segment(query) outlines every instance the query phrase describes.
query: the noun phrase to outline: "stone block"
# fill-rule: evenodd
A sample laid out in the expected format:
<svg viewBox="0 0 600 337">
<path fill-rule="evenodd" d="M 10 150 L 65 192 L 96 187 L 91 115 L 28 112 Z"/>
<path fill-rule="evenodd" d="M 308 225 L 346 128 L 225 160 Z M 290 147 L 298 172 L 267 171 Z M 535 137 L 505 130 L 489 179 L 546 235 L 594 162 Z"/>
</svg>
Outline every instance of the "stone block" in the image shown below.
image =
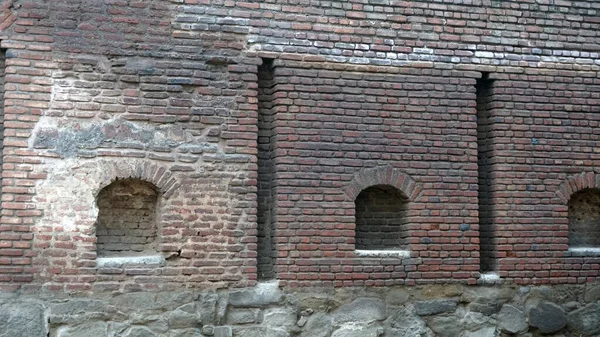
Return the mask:
<svg viewBox="0 0 600 337">
<path fill-rule="evenodd" d="M 574 311 L 568 314 L 567 318 L 569 330 L 573 331 L 577 333 L 582 336 L 600 336 L 600 303 L 594 303 Z"/>
<path fill-rule="evenodd" d="M 414 303 L 415 309 L 417 314 L 421 316 L 433 315 L 446 312 L 452 312 L 456 309 L 457 305 L 457 300 L 453 299 L 440 299 L 438 300 L 419 301 Z"/>
<path fill-rule="evenodd" d="M 367 322 L 371 322 L 379 320 L 384 320 L 387 316 L 386 308 L 384 303 L 382 300 L 375 298 L 359 297 L 350 303 L 340 306 L 333 314 L 334 319 L 337 324 L 349 322 L 354 322 L 358 323 Z"/>
<path fill-rule="evenodd" d="M 40 303 L 26 301 L 28 302 L 10 302 L 0 306 L 0 337 L 46 337 L 48 334 L 46 320 L 44 316 L 45 307 Z"/>
<path fill-rule="evenodd" d="M 255 288 L 231 292 L 229 295 L 229 304 L 233 306 L 242 307 L 258 307 L 279 302 L 284 297 L 276 282 L 265 282 L 263 283 L 259 283 Z"/>
<path fill-rule="evenodd" d="M 566 316 L 564 310 L 559 306 L 550 302 L 541 302 L 540 304 L 532 308 L 529 313 L 529 324 L 534 327 L 539 329 L 541 333 L 547 334 L 557 332 L 566 326 L 567 322 Z"/>
</svg>

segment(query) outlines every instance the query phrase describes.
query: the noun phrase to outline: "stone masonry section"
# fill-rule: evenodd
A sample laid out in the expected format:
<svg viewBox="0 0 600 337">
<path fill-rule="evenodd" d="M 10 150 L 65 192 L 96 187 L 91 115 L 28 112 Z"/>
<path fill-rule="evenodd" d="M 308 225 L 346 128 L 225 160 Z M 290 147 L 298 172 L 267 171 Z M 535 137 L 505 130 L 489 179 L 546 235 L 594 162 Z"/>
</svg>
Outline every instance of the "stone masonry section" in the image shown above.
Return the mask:
<svg viewBox="0 0 600 337">
<path fill-rule="evenodd" d="M 358 288 L 318 288 L 281 291 L 275 283 L 263 283 L 254 288 L 224 291 L 200 291 L 186 290 L 162 292 L 138 292 L 119 294 L 97 294 L 93 297 L 85 296 L 67 296 L 50 299 L 45 296 L 4 294 L 0 299 L 0 330 L 5 336 L 18 337 L 289 337 L 492 337 L 572 336 L 587 337 L 600 335 L 600 285 L 586 285 L 472 287 L 460 285 L 441 285 Z"/>
<path fill-rule="evenodd" d="M 595 283 L 599 281 L 600 255 L 597 250 L 577 249 L 600 242 L 591 220 L 597 216 L 594 198 L 587 193 L 600 188 L 600 3 L 595 0 L 412 0 L 264 0 L 0 0 L 0 47 L 3 51 L 2 80 L 2 197 L 0 225 L 0 290 L 23 293 L 118 293 L 192 290 L 206 291 L 246 289 L 263 280 L 276 280 L 285 291 L 296 288 L 395 287 L 441 284 L 477 286 L 491 274 L 502 282 L 521 286 Z M 399 253 L 362 254 L 364 213 L 355 203 L 380 185 L 402 194 L 402 203 L 379 202 L 402 227 Z M 162 258 L 157 264 L 138 261 L 112 265 L 97 263 L 108 247 L 106 224 L 118 219 L 136 219 L 138 228 L 153 221 L 157 227 L 144 238 L 157 237 L 149 248 Z M 101 194 L 115 182 L 130 180 L 152 184 L 157 202 L 156 211 L 130 212 L 130 207 L 115 207 Z M 582 228 L 591 241 L 573 244 L 572 233 Z M 115 255 L 131 254 L 132 243 L 113 251 Z M 372 225 L 367 234 L 390 228 Z M 123 237 L 140 239 L 140 233 Z"/>
</svg>

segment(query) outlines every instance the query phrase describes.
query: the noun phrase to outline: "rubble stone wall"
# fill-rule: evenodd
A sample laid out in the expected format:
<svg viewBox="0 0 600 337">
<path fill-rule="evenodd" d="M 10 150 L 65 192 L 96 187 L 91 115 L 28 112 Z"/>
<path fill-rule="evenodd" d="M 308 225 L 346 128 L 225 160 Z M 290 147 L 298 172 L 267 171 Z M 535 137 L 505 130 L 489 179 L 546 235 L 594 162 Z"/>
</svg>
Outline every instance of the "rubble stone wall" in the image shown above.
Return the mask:
<svg viewBox="0 0 600 337">
<path fill-rule="evenodd" d="M 469 337 L 598 336 L 600 332 L 600 285 L 524 286 L 510 286 L 480 287 L 455 284 L 407 287 L 403 286 L 380 288 L 306 288 L 294 290 L 280 290 L 275 282 L 259 283 L 256 287 L 231 291 L 199 291 L 145 292 L 96 294 L 92 297 L 83 295 L 31 294 L 0 294 L 0 336 L 21 337 L 269 337 Z"/>
</svg>

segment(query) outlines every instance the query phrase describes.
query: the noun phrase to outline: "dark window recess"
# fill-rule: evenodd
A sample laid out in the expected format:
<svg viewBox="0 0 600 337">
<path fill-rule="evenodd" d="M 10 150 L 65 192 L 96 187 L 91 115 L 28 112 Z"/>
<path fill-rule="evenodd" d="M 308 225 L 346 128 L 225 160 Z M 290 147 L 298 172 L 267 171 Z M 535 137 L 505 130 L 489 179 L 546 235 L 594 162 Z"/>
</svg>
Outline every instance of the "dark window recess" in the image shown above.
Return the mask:
<svg viewBox="0 0 600 337">
<path fill-rule="evenodd" d="M 355 248 L 358 250 L 401 250 L 407 248 L 407 238 L 408 199 L 397 189 L 393 187 L 385 185 L 377 185 L 365 189 L 358 195 L 355 201 L 356 227 L 356 237 Z"/>
<path fill-rule="evenodd" d="M 3 163 L 3 150 L 4 128 L 4 95 L 5 91 L 4 87 L 5 81 L 5 72 L 6 68 L 5 61 L 6 59 L 5 50 L 1 49 L 0 52 L 0 196 L 2 192 L 2 176 L 1 171 Z"/>
<path fill-rule="evenodd" d="M 276 116 L 273 109 L 273 95 L 275 85 L 273 63 L 273 59 L 263 59 L 263 63 L 258 69 L 258 188 L 258 199 L 257 220 L 258 230 L 257 275 L 259 280 L 266 280 L 275 278 L 275 255 L 273 243 L 274 230 L 273 228 L 276 222 L 274 205 L 276 188 L 274 177 L 275 171 L 273 160 L 275 141 L 273 125 Z"/>
<path fill-rule="evenodd" d="M 490 79 L 488 73 L 483 73 L 482 78 L 477 80 L 476 88 L 477 112 L 477 133 L 478 155 L 478 200 L 479 218 L 480 248 L 481 252 L 480 267 L 482 272 L 487 272 L 495 270 L 495 251 L 493 213 L 493 196 L 491 172 L 493 167 L 492 163 L 493 153 L 493 120 L 492 116 L 493 104 L 493 87 L 494 81 Z"/>
</svg>

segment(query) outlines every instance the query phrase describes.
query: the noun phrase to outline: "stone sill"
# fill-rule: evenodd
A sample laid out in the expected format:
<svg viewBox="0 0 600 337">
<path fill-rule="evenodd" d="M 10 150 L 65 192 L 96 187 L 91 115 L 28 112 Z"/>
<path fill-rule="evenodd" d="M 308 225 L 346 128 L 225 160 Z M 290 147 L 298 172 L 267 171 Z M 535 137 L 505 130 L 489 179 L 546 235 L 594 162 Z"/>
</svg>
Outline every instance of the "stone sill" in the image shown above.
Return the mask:
<svg viewBox="0 0 600 337">
<path fill-rule="evenodd" d="M 501 284 L 502 280 L 498 274 L 493 272 L 489 272 L 485 273 L 482 273 L 477 281 L 477 284 L 482 285 L 494 285 Z"/>
<path fill-rule="evenodd" d="M 165 261 L 164 256 L 158 254 L 156 255 L 132 256 L 108 257 L 98 257 L 96 260 L 96 268 L 121 267 L 125 265 L 140 265 L 157 266 L 164 265 Z"/>
<path fill-rule="evenodd" d="M 596 247 L 583 247 L 581 248 L 569 248 L 568 251 L 570 254 L 570 256 L 593 257 L 600 256 L 600 248 Z"/>
<path fill-rule="evenodd" d="M 410 251 L 408 250 L 355 250 L 355 252 L 356 256 L 361 257 L 391 257 L 406 258 L 410 257 Z"/>
</svg>

